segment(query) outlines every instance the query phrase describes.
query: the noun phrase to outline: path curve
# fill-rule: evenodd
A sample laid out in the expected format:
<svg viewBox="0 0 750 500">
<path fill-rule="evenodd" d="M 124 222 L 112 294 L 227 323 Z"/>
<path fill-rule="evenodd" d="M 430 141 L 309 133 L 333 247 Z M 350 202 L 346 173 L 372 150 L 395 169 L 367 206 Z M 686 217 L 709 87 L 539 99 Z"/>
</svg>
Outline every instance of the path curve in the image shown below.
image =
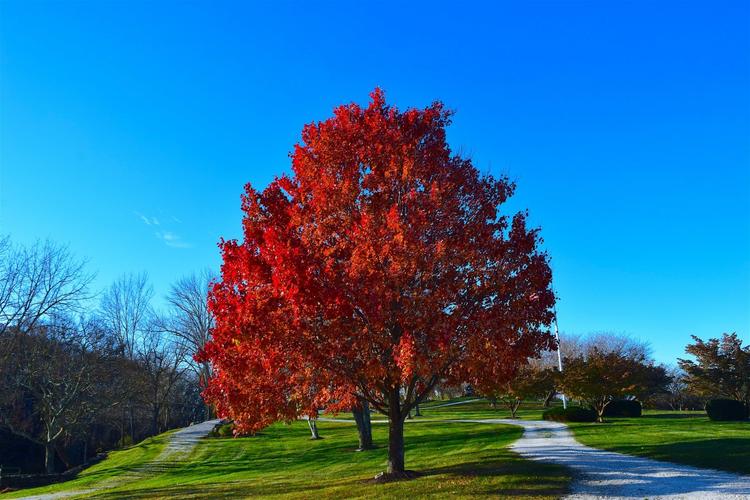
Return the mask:
<svg viewBox="0 0 750 500">
<path fill-rule="evenodd" d="M 750 496 L 750 477 L 731 473 L 699 468 L 606 451 L 586 446 L 575 440 L 571 432 L 565 424 L 556 422 L 503 419 L 457 420 L 463 422 L 509 424 L 524 427 L 524 435 L 509 448 L 527 458 L 567 466 L 576 473 L 571 488 L 570 499 L 675 499 L 728 499 L 747 500 Z"/>
<path fill-rule="evenodd" d="M 437 408 L 447 407 L 465 404 L 471 403 L 482 400 L 482 398 L 476 398 L 474 399 L 464 400 L 460 401 L 447 403 L 443 403 L 435 405 L 424 406 L 424 410 L 429 410 Z"/>
<path fill-rule="evenodd" d="M 453 419 L 449 420 L 424 418 L 415 421 L 425 423 L 476 423 L 516 425 L 524 428 L 523 436 L 511 445 L 510 449 L 527 458 L 567 466 L 574 474 L 570 494 L 566 498 L 573 500 L 624 499 L 675 500 L 679 499 L 702 500 L 750 500 L 750 476 L 746 476 L 611 452 L 586 446 L 576 441 L 568 427 L 562 423 L 543 421 L 512 419 Z M 321 421 L 356 423 L 354 420 L 322 418 Z M 387 420 L 373 420 L 373 423 L 386 423 Z"/>
<path fill-rule="evenodd" d="M 208 435 L 211 431 L 222 420 L 216 419 L 196 424 L 180 429 L 172 434 L 165 447 L 155 459 L 125 473 L 104 481 L 91 487 L 78 490 L 67 491 L 20 497 L 19 498 L 27 500 L 54 500 L 91 494 L 121 486 L 125 484 L 139 480 L 150 475 L 165 471 L 186 458 L 198 443 L 200 439 Z"/>
</svg>

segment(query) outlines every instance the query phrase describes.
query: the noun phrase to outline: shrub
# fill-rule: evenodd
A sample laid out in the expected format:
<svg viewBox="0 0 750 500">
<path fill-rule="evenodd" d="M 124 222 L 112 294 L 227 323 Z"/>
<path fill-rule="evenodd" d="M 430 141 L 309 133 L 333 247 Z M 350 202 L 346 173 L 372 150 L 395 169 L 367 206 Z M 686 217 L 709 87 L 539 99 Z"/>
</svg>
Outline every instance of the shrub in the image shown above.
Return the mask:
<svg viewBox="0 0 750 500">
<path fill-rule="evenodd" d="M 234 423 L 230 422 L 229 423 L 225 423 L 217 425 L 209 434 L 210 437 L 219 437 L 217 438 L 233 437 Z"/>
<path fill-rule="evenodd" d="M 634 400 L 614 400 L 605 407 L 603 415 L 605 417 L 642 417 L 642 405 L 640 401 Z"/>
<path fill-rule="evenodd" d="M 559 407 L 551 408 L 543 412 L 543 419 L 546 420 L 561 422 L 595 422 L 597 419 L 597 415 L 595 411 L 590 409 L 576 406 L 570 406 L 566 409 Z"/>
<path fill-rule="evenodd" d="M 724 421 L 743 420 L 748 418 L 748 408 L 746 404 L 740 401 L 729 399 L 711 399 L 706 405 L 705 409 L 710 419 L 716 421 Z"/>
</svg>

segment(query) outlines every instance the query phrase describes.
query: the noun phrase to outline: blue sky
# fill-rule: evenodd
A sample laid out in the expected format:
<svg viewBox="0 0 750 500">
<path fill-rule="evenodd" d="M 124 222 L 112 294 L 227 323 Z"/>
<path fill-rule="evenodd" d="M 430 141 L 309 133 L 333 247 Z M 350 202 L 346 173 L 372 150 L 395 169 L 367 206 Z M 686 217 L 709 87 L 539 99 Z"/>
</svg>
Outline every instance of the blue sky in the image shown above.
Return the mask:
<svg viewBox="0 0 750 500">
<path fill-rule="evenodd" d="M 750 342 L 750 5 L 746 2 L 526 2 L 390 4 L 354 5 L 359 2 L 249 5 L 223 2 L 65 2 L 3 1 L 0 10 L 0 231 L 23 243 L 46 237 L 68 244 L 98 272 L 97 286 L 104 287 L 123 272 L 148 271 L 159 295 L 178 277 L 205 267 L 218 267 L 217 239 L 240 236 L 239 196 L 246 181 L 260 187 L 289 168 L 288 154 L 306 122 L 327 118 L 335 105 L 352 101 L 363 103 L 376 84 L 400 107 L 423 106 L 438 98 L 457 111 L 448 137 L 454 149 L 472 157 L 480 170 L 507 174 L 519 183 L 511 208 L 529 208 L 533 223 L 540 225 L 553 263 L 561 329 L 566 332 L 616 331 L 628 333 L 650 342 L 658 360 L 671 361 L 682 353 L 691 333 L 706 337 L 733 330 Z"/>
</svg>

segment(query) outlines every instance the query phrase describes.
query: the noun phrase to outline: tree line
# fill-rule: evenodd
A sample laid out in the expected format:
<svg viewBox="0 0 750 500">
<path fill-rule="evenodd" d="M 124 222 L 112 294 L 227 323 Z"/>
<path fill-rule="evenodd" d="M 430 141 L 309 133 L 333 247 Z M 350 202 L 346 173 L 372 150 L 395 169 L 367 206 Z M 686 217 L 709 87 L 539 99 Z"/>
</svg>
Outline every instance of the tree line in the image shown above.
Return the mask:
<svg viewBox="0 0 750 500">
<path fill-rule="evenodd" d="M 83 463 L 100 451 L 137 442 L 150 435 L 207 418 L 211 410 L 201 400 L 200 390 L 211 374 L 209 364 L 194 362 L 193 356 L 207 340 L 213 320 L 206 306 L 206 297 L 211 276 L 207 271 L 185 277 L 173 284 L 161 311 L 155 308 L 153 289 L 145 274 L 125 274 L 100 293 L 92 291 L 93 278 L 84 261 L 75 257 L 66 247 L 47 241 L 25 246 L 13 243 L 8 236 L 0 239 L 0 419 L 0 465 L 17 465 L 28 471 L 44 470 L 49 473 Z"/>
<path fill-rule="evenodd" d="M 542 400 L 547 407 L 553 397 L 563 394 L 578 404 L 595 410 L 598 420 L 602 421 L 609 406 L 616 401 L 624 399 L 636 400 L 649 408 L 679 410 L 703 410 L 710 399 L 725 398 L 750 405 L 750 345 L 744 346 L 736 333 L 727 334 L 705 341 L 695 336 L 685 349 L 694 359 L 678 359 L 675 365 L 669 366 L 657 363 L 651 358 L 647 344 L 627 336 L 608 333 L 599 333 L 586 338 L 574 337 L 566 338 L 560 347 L 564 369 L 560 373 L 556 351 L 545 352 L 539 359 L 530 359 L 511 380 L 478 388 L 494 408 L 499 404 L 506 405 L 514 419 L 522 402 Z"/>
</svg>

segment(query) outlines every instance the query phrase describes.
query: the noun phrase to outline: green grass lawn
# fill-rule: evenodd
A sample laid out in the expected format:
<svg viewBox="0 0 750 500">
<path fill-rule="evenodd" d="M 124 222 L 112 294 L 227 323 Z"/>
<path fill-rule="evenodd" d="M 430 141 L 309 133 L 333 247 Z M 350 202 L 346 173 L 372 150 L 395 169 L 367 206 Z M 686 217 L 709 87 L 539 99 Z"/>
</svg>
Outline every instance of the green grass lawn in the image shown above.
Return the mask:
<svg viewBox="0 0 750 500">
<path fill-rule="evenodd" d="M 750 422 L 711 422 L 704 412 L 685 412 L 646 410 L 641 418 L 609 418 L 605 424 L 569 423 L 578 441 L 593 447 L 666 461 L 745 474 L 750 474 Z M 465 419 L 510 418 L 510 412 L 500 404 L 496 410 L 491 409 L 487 401 L 483 400 L 459 405 L 434 408 L 426 407 L 423 413 L 425 419 Z M 541 419 L 544 408 L 538 402 L 524 402 L 516 415 L 523 419 Z"/>
<path fill-rule="evenodd" d="M 521 435 L 521 428 L 508 425 L 440 422 L 439 420 L 509 418 L 509 411 L 501 406 L 494 410 L 484 400 L 453 406 L 437 407 L 442 401 L 423 406 L 423 416 L 406 422 L 406 467 L 421 472 L 422 476 L 414 480 L 380 484 L 369 481 L 376 473 L 385 469 L 387 457 L 387 425 L 373 424 L 373 436 L 378 449 L 366 452 L 356 452 L 357 438 L 354 424 L 322 421 L 318 424 L 323 440 L 311 441 L 306 423 L 276 424 L 254 437 L 204 439 L 188 459 L 147 475 L 133 476 L 125 483 L 117 484 L 116 477 L 133 471 L 159 454 L 167 439 L 162 435 L 125 450 L 111 453 L 107 460 L 90 468 L 71 482 L 0 496 L 0 498 L 54 491 L 77 490 L 101 483 L 110 484 L 110 489 L 86 497 L 105 498 L 241 498 L 254 496 L 285 498 L 359 498 L 442 497 L 448 495 L 458 497 L 493 496 L 531 498 L 557 498 L 566 492 L 570 481 L 569 472 L 561 467 L 524 460 L 506 448 Z M 612 418 L 605 424 L 570 424 L 578 440 L 593 447 L 698 466 L 750 474 L 750 422 L 710 422 L 703 413 L 658 412 L 648 411 L 640 418 Z M 520 419 L 540 419 L 543 408 L 539 403 L 525 403 L 519 412 Z M 337 418 L 350 419 L 352 415 L 342 414 Z M 373 420 L 383 420 L 383 416 L 373 415 Z"/>
<path fill-rule="evenodd" d="M 511 418 L 510 410 L 499 402 L 494 410 L 487 400 L 481 399 L 477 401 L 472 401 L 464 404 L 438 407 L 432 407 L 449 402 L 437 401 L 429 405 L 423 405 L 420 410 L 424 418 L 451 419 L 490 419 Z M 518 418 L 534 420 L 541 420 L 544 409 L 541 402 L 531 401 L 529 402 L 523 402 L 516 414 Z M 559 402 L 554 402 L 553 405 L 559 405 Z M 460 398 L 463 399 L 477 399 L 475 398 Z"/>
<path fill-rule="evenodd" d="M 158 474 L 97 494 L 93 498 L 232 498 L 256 496 L 294 498 L 363 498 L 439 497 L 509 496 L 525 498 L 557 498 L 566 492 L 570 478 L 565 468 L 525 460 L 508 450 L 507 446 L 521 436 L 521 428 L 503 425 L 414 422 L 406 427 L 406 467 L 421 472 L 423 476 L 413 480 L 379 484 L 368 482 L 376 473 L 385 469 L 387 456 L 387 426 L 373 426 L 373 436 L 378 449 L 366 452 L 356 452 L 357 441 L 356 428 L 351 424 L 324 422 L 318 424 L 323 440 L 310 441 L 306 422 L 296 422 L 290 425 L 278 424 L 268 428 L 258 436 L 242 438 L 212 438 L 203 440 L 188 460 Z"/>
<path fill-rule="evenodd" d="M 569 423 L 577 440 L 586 445 L 618 452 L 701 467 L 718 469 L 750 475 L 750 422 L 711 422 L 703 412 L 691 412 L 646 411 L 641 418 L 610 418 L 605 424 Z"/>
<path fill-rule="evenodd" d="M 438 406 L 446 403 L 478 399 L 474 397 L 464 397 L 445 401 L 435 400 L 420 406 L 422 417 L 407 420 L 407 423 L 423 420 L 444 419 L 503 419 L 511 417 L 510 411 L 499 402 L 496 409 L 492 408 L 487 400 L 481 399 L 458 405 L 446 406 Z M 531 401 L 523 403 L 517 413 L 517 417 L 530 420 L 540 420 L 545 409 L 540 402 Z M 325 414 L 324 417 L 348 420 L 352 419 L 351 413 L 342 413 L 337 415 Z M 384 415 L 372 412 L 372 420 L 378 421 L 387 419 Z M 553 405 L 562 405 L 557 400 Z"/>
<path fill-rule="evenodd" d="M 112 480 L 125 474 L 133 473 L 137 468 L 156 458 L 164 448 L 172 431 L 148 439 L 122 450 L 110 451 L 106 459 L 82 471 L 76 478 L 69 481 L 32 489 L 1 494 L 0 498 L 13 498 L 30 494 L 48 493 L 66 490 L 78 490 L 87 488 L 94 484 L 99 484 Z"/>
<path fill-rule="evenodd" d="M 685 412 L 646 410 L 641 418 L 608 418 L 606 423 L 573 423 L 569 424 L 577 440 L 586 445 L 602 449 L 666 461 L 745 474 L 750 474 L 750 422 L 711 422 L 704 412 Z M 498 404 L 498 410 L 491 409 L 485 400 L 458 405 L 423 410 L 424 418 L 468 418 L 475 419 L 498 418 L 510 418 L 509 410 Z M 540 419 L 544 408 L 538 402 L 524 402 L 517 413 L 518 417 L 524 419 Z"/>
</svg>

